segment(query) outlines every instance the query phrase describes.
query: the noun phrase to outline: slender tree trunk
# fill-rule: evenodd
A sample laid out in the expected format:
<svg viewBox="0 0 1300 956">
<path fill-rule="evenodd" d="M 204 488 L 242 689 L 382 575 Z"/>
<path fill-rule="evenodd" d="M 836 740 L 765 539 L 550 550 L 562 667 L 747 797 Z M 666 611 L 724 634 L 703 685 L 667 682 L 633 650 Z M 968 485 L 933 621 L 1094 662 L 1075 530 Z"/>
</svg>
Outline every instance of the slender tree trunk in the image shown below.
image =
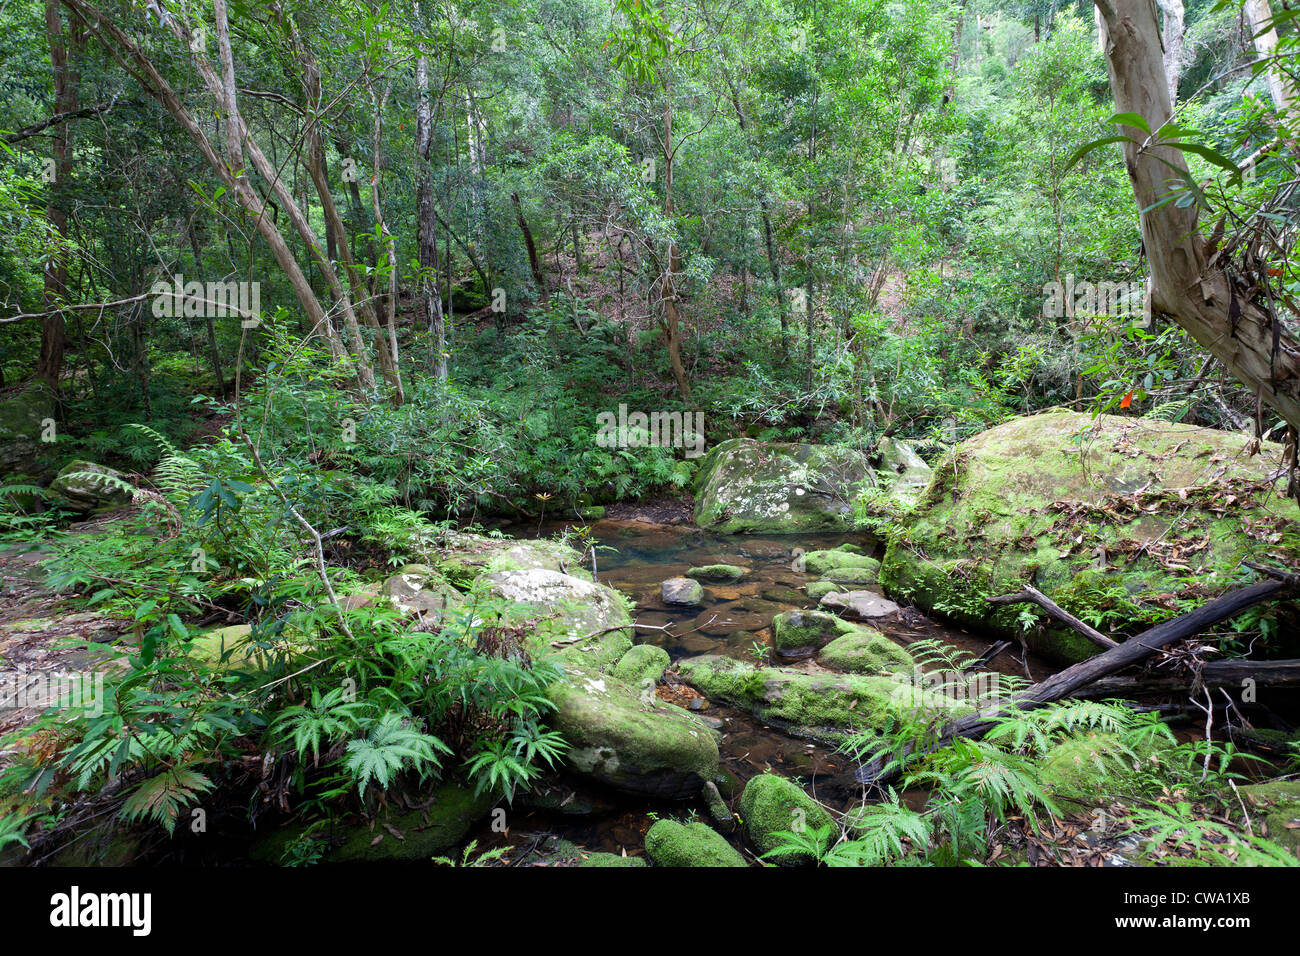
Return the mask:
<svg viewBox="0 0 1300 956">
<path fill-rule="evenodd" d="M 1274 56 L 1278 41 L 1278 37 L 1272 21 L 1274 15 L 1268 0 L 1246 0 L 1244 7 L 1247 20 L 1252 33 L 1255 50 L 1261 59 L 1267 59 Z M 1295 90 L 1291 84 L 1271 62 L 1265 70 L 1271 98 L 1277 111 L 1284 116 L 1289 116 L 1295 104 Z"/>
<path fill-rule="evenodd" d="M 432 139 L 432 115 L 427 57 L 421 55 L 416 62 L 417 105 L 416 118 L 416 149 L 420 170 L 417 198 L 417 242 L 419 273 L 417 292 L 434 345 L 433 368 L 437 381 L 444 382 L 448 379 L 447 347 L 438 278 L 439 264 L 437 238 L 437 224 L 430 162 Z"/>
<path fill-rule="evenodd" d="M 57 391 L 64 362 L 65 342 L 65 316 L 61 309 L 66 299 L 68 274 L 64 251 L 60 246 L 47 261 L 44 268 L 43 305 L 46 313 L 42 321 L 41 343 L 36 376 Z M 45 22 L 55 94 L 54 114 L 73 112 L 78 108 L 79 74 L 70 64 L 59 0 L 45 0 Z M 67 194 L 73 166 L 72 124 L 70 120 L 56 126 L 51 138 L 51 155 L 54 178 L 49 185 L 50 201 L 46 211 L 47 219 L 61 240 L 66 237 L 68 227 Z M 76 29 L 70 29 L 74 47 L 78 45 Z"/>
<path fill-rule="evenodd" d="M 1237 378 L 1294 427 L 1300 427 L 1300 343 L 1268 303 L 1264 289 L 1269 278 L 1229 272 L 1221 262 L 1209 260 L 1212 253 L 1199 231 L 1196 205 L 1183 206 L 1167 201 L 1171 169 L 1186 170 L 1182 152 L 1162 145 L 1139 149 L 1147 134 L 1127 126 L 1123 132 L 1136 141 L 1121 144 L 1140 215 L 1142 238 L 1151 269 L 1150 301 L 1153 314 L 1165 315 L 1185 329 Z M 1105 49 L 1116 112 L 1140 114 L 1154 130 L 1172 115 L 1154 6 L 1149 0 L 1095 0 L 1106 30 Z"/>
<path fill-rule="evenodd" d="M 1183 64 L 1185 40 L 1184 7 L 1182 0 L 1157 0 L 1164 15 L 1162 35 L 1164 51 L 1164 67 L 1171 105 L 1176 104 L 1179 81 Z"/>
</svg>

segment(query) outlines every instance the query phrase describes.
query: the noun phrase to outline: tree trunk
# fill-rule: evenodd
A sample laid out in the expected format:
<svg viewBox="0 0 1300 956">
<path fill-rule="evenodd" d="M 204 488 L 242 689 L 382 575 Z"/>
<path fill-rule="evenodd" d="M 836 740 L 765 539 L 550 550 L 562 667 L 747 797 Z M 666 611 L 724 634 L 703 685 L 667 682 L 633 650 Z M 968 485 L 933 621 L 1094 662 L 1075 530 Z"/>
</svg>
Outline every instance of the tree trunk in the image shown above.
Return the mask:
<svg viewBox="0 0 1300 956">
<path fill-rule="evenodd" d="M 423 308 L 427 325 L 434 341 L 433 369 L 438 382 L 446 382 L 448 377 L 445 328 L 438 279 L 439 263 L 432 177 L 430 162 L 432 139 L 432 113 L 429 90 L 428 58 L 420 55 L 416 63 L 417 100 L 415 145 L 420 168 L 417 196 L 417 241 L 419 272 L 417 283 L 417 297 Z"/>
<path fill-rule="evenodd" d="M 1153 314 L 1169 316 L 1293 427 L 1300 427 L 1300 344 L 1260 294 L 1268 277 L 1238 274 L 1208 257 L 1212 254 L 1198 231 L 1196 206 L 1181 208 L 1168 200 L 1170 169 L 1187 170 L 1182 152 L 1162 145 L 1140 149 L 1136 143 L 1122 143 L 1123 153 L 1139 211 L 1143 242 L 1151 270 L 1150 302 Z M 1095 0 L 1106 34 L 1104 40 L 1111 86 L 1117 112 L 1137 112 L 1155 130 L 1170 118 L 1171 111 L 1154 4 L 1146 0 Z M 1126 126 L 1123 133 L 1142 144 L 1147 134 Z"/>
<path fill-rule="evenodd" d="M 1260 59 L 1269 59 L 1274 56 L 1278 41 L 1278 37 L 1272 22 L 1274 15 L 1268 0 L 1245 0 L 1244 9 L 1252 35 L 1254 47 Z M 1271 98 L 1277 111 L 1285 117 L 1289 116 L 1294 105 L 1295 91 L 1291 84 L 1279 71 L 1274 63 L 1269 63 L 1266 69 L 1267 81 Z"/>
<path fill-rule="evenodd" d="M 1164 67 L 1170 102 L 1175 105 L 1184 56 L 1184 39 L 1185 35 L 1184 8 L 1182 0 L 1157 0 L 1164 15 L 1162 35 L 1164 51 Z"/>
<path fill-rule="evenodd" d="M 46 311 L 42 321 L 41 343 L 36 375 L 56 391 L 64 362 L 65 340 L 65 318 L 62 309 L 67 293 L 67 267 L 64 250 L 58 247 L 47 261 L 44 268 L 43 306 Z M 55 95 L 54 114 L 58 115 L 77 111 L 79 75 L 69 64 L 59 0 L 45 0 L 45 23 Z M 49 183 L 50 199 L 46 213 L 49 222 L 61 240 L 65 238 L 68 226 L 67 193 L 73 165 L 72 132 L 71 121 L 59 125 L 51 137 L 51 155 L 54 180 Z M 75 46 L 78 32 L 69 30 Z"/>
</svg>

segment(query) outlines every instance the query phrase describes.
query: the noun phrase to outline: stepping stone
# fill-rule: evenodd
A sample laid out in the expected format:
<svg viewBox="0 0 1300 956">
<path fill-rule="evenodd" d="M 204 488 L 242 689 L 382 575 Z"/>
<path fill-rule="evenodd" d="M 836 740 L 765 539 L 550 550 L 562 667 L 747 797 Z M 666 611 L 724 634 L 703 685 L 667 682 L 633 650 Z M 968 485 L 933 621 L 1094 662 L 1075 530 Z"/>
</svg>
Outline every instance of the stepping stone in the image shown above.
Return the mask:
<svg viewBox="0 0 1300 956">
<path fill-rule="evenodd" d="M 900 605 L 877 593 L 865 590 L 858 590 L 842 593 L 830 593 L 823 596 L 819 602 L 822 607 L 853 619 L 862 620 L 875 620 L 891 616 L 901 611 Z"/>
</svg>

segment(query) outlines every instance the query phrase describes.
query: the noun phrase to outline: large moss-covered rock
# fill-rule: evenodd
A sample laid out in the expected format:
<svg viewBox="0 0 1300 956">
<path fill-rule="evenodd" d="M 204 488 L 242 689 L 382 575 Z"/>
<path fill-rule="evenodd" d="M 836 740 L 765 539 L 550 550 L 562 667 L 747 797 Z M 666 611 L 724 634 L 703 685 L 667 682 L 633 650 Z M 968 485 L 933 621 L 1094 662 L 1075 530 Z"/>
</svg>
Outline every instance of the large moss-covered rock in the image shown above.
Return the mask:
<svg viewBox="0 0 1300 956">
<path fill-rule="evenodd" d="M 832 568 L 823 575 L 823 581 L 855 587 L 869 587 L 878 583 L 878 575 L 879 563 L 875 562 L 872 566 Z"/>
<path fill-rule="evenodd" d="M 566 677 L 552 685 L 547 692 L 557 710 L 547 719 L 571 747 L 564 760 L 571 770 L 623 791 L 668 799 L 686 799 L 696 796 L 705 782 L 718 773 L 719 757 L 716 734 L 686 710 L 659 700 L 651 687 L 635 687 L 595 668 L 566 663 Z"/>
<path fill-rule="evenodd" d="M 781 833 L 798 832 L 808 834 L 812 831 L 826 829 L 821 841 L 824 850 L 835 836 L 834 819 L 827 810 L 791 781 L 772 774 L 763 774 L 753 778 L 747 783 L 740 799 L 739 811 L 748 841 L 763 855 L 777 848 L 782 842 Z M 812 856 L 805 854 L 782 854 L 772 860 L 783 865 L 796 865 L 812 861 Z"/>
<path fill-rule="evenodd" d="M 946 718 L 969 712 L 968 704 L 929 691 L 911 681 L 882 676 L 806 672 L 788 668 L 758 667 L 735 659 L 712 655 L 704 655 L 680 661 L 678 667 L 682 677 L 704 694 L 750 712 L 766 722 L 785 728 L 798 735 L 839 743 L 848 731 L 867 732 L 884 730 L 897 716 L 919 710 Z"/>
<path fill-rule="evenodd" d="M 909 653 L 880 632 L 866 626 L 857 626 L 851 631 L 825 645 L 818 654 L 819 661 L 825 666 L 835 670 L 852 673 L 879 674 L 902 672 L 911 673 L 916 666 Z"/>
<path fill-rule="evenodd" d="M 840 568 L 867 568 L 878 569 L 880 562 L 876 559 L 863 554 L 856 547 L 842 546 L 838 549 L 813 551 L 802 555 L 802 567 L 809 573 L 823 575 L 830 570 Z"/>
<path fill-rule="evenodd" d="M 727 533 L 760 532 L 784 533 L 844 530 L 852 527 L 852 502 L 874 479 L 867 456 L 851 448 L 818 445 L 769 443 L 737 438 L 716 445 L 702 460 L 694 487 L 696 492 L 695 519 L 697 525 Z"/>
<path fill-rule="evenodd" d="M 719 834 L 702 822 L 683 824 L 673 820 L 660 820 L 651 826 L 645 837 L 646 853 L 655 865 L 667 867 L 747 867 L 744 857 Z"/>
<path fill-rule="evenodd" d="M 1016 630 L 1025 606 L 989 607 L 986 597 L 1016 591 L 1030 581 L 1070 612 L 1086 620 L 1102 614 L 1137 628 L 1183 612 L 1241 583 L 1241 561 L 1267 552 L 1281 563 L 1300 564 L 1300 510 L 1274 476 L 1281 472 L 1282 447 L 1268 442 L 1252 457 L 1250 436 L 1154 420 L 1053 412 L 1014 419 L 959 444 L 936 466 L 932 482 L 906 522 L 891 537 L 881 572 L 881 583 L 890 594 L 963 623 L 1009 634 Z M 1032 627 L 1026 636 L 1033 649 L 1065 663 L 1093 655 L 1096 647 L 1072 631 Z"/>
<path fill-rule="evenodd" d="M 584 857 L 578 865 L 582 867 L 644 867 L 648 865 L 645 858 L 637 856 L 625 856 L 618 854 L 606 852 L 595 852 Z"/>
<path fill-rule="evenodd" d="M 250 854 L 255 861 L 276 864 L 288 862 L 305 845 L 311 845 L 323 861 L 331 863 L 394 862 L 429 863 L 434 856 L 445 854 L 464 840 L 474 825 L 485 817 L 499 797 L 489 791 L 477 795 L 471 785 L 448 781 L 439 785 L 419 799 L 420 809 L 409 810 L 390 804 L 379 810 L 372 822 L 359 819 L 330 826 L 302 824 L 278 830 L 254 844 Z"/>
<path fill-rule="evenodd" d="M 590 572 L 583 566 L 581 553 L 561 542 L 544 539 L 520 540 L 463 532 L 450 532 L 443 537 L 438 554 L 438 571 L 452 584 L 460 588 L 467 587 L 482 575 L 493 572 L 540 569 L 553 571 L 590 581 Z"/>
<path fill-rule="evenodd" d="M 50 485 L 50 491 L 58 495 L 61 503 L 74 510 L 86 512 L 98 509 L 117 507 L 127 504 L 133 499 L 133 492 L 123 474 L 113 469 L 90 462 L 78 460 L 71 462 L 61 469 Z"/>
<path fill-rule="evenodd" d="M 43 383 L 34 383 L 21 391 L 0 401 L 0 476 L 17 472 L 48 473 L 40 467 L 41 438 L 45 430 L 45 423 L 53 419 L 55 414 L 55 401 L 53 393 Z"/>
<path fill-rule="evenodd" d="M 1241 786 L 1239 790 L 1249 805 L 1262 814 L 1268 838 L 1300 856 L 1300 780 L 1291 780 Z"/>
<path fill-rule="evenodd" d="M 537 653 L 562 651 L 565 655 L 586 663 L 600 665 L 617 661 L 632 645 L 632 620 L 624 598 L 611 588 L 553 570 L 529 569 L 488 572 L 475 583 L 487 594 L 512 603 L 514 609 L 506 618 L 515 623 L 529 622 L 535 626 L 528 641 Z"/>
<path fill-rule="evenodd" d="M 789 610 L 776 615 L 772 622 L 773 633 L 772 644 L 777 654 L 788 659 L 798 659 L 812 656 L 820 648 L 840 636 L 851 633 L 855 630 L 855 626 L 828 612 L 812 610 Z"/>
<path fill-rule="evenodd" d="M 855 505 L 860 522 L 866 529 L 883 534 L 902 523 L 928 487 L 933 475 L 931 468 L 919 455 L 910 443 L 885 436 L 878 445 L 875 453 L 878 485 L 864 489 Z"/>
</svg>

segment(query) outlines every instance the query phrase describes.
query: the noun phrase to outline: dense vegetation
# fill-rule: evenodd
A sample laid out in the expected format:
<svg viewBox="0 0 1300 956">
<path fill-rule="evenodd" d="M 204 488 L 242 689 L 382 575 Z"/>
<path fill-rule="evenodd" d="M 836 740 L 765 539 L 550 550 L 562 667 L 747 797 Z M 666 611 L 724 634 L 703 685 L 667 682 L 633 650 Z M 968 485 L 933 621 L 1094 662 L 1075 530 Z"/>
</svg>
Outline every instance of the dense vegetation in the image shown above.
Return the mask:
<svg viewBox="0 0 1300 956">
<path fill-rule="evenodd" d="M 871 450 L 902 437 L 929 460 L 1013 417 L 1059 408 L 1242 431 L 1295 448 L 1295 423 L 1211 356 L 1176 320 L 1143 307 L 1149 269 L 1132 189 L 1110 120 L 1116 111 L 1091 4 L 958 0 L 542 0 L 433 3 L 23 0 L 0 7 L 0 230 L 0 389 L 13 421 L 39 421 L 41 435 L 0 459 L 0 543 L 41 548 L 45 585 L 83 610 L 131 622 L 125 639 L 101 647 L 110 689 L 95 716 L 49 712 L 0 746 L 0 849 L 56 849 L 101 816 L 182 832 L 199 801 L 230 814 L 316 820 L 374 812 L 438 780 L 463 780 L 477 797 L 513 799 L 562 763 L 571 745 L 549 722 L 565 661 L 530 644 L 531 622 L 465 577 L 466 609 L 415 627 L 392 605 L 350 599 L 396 569 L 444 564 L 451 530 L 505 516 L 524 535 L 551 517 L 575 519 L 620 501 L 685 498 L 701 464 L 684 443 L 608 448 L 598 414 L 620 408 L 700 414 L 707 447 L 738 436 Z M 909 808 L 892 789 L 828 828 L 794 832 L 772 853 L 840 865 L 990 861 L 1000 831 L 1070 814 L 1039 782 L 1035 761 L 1084 733 L 1107 735 L 1096 767 L 1153 854 L 1217 863 L 1296 863 L 1293 853 L 1252 831 L 1228 786 L 1249 762 L 1228 741 L 1176 742 L 1159 721 L 1115 704 L 1065 703 L 1004 720 L 981 741 L 959 741 L 907 770 L 900 786 L 931 791 L 923 809 Z M 1261 295 L 1276 303 L 1274 343 L 1293 327 L 1294 138 L 1285 68 L 1295 34 L 1288 11 L 1268 49 L 1235 4 L 1188 0 L 1171 80 L 1179 114 L 1168 140 L 1191 167 L 1164 201 L 1200 210 L 1205 237 L 1251 234 Z M 934 713 L 841 744 L 857 759 L 885 761 L 935 733 Z M 134 507 L 91 531 L 50 483 L 56 474 Z M 1278 621 L 1260 612 L 1230 637 L 1277 641 Z M 275 862 L 313 863 L 323 852 L 307 832 Z M 600 555 L 581 529 L 565 533 L 581 567 Z M 1112 611 L 1091 621 L 1119 634 L 1139 617 Z M 248 625 L 237 647 L 212 628 Z"/>
</svg>

